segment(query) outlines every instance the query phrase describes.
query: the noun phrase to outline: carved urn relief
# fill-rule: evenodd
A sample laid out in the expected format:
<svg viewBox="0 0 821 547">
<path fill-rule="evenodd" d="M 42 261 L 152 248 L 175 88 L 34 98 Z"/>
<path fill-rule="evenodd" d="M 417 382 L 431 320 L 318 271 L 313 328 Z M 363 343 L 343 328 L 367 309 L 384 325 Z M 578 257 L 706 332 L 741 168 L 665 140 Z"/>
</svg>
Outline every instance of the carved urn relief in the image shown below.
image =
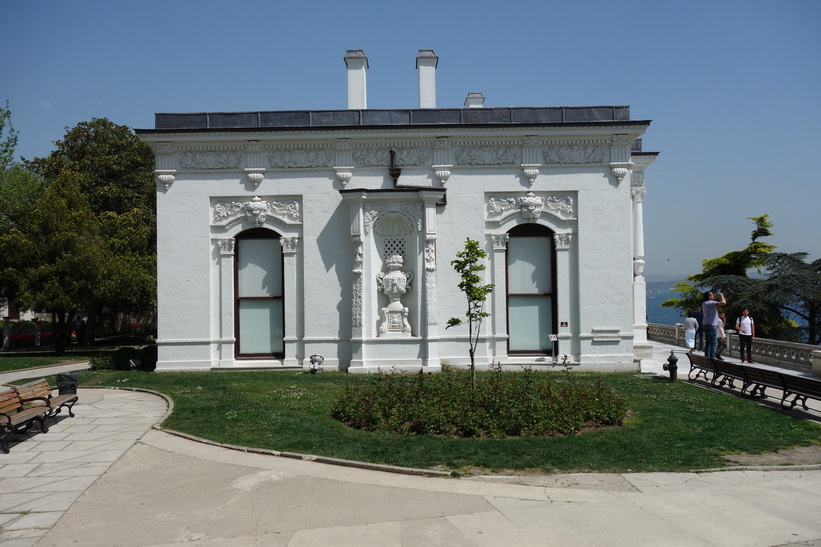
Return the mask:
<svg viewBox="0 0 821 547">
<path fill-rule="evenodd" d="M 402 255 L 394 254 L 387 258 L 385 265 L 388 271 L 377 274 L 379 288 L 390 300 L 387 307 L 382 308 L 382 323 L 379 328 L 379 337 L 411 337 L 411 329 L 408 320 L 409 309 L 401 303 L 401 296 L 410 290 L 413 273 L 400 271 L 405 263 Z"/>
</svg>

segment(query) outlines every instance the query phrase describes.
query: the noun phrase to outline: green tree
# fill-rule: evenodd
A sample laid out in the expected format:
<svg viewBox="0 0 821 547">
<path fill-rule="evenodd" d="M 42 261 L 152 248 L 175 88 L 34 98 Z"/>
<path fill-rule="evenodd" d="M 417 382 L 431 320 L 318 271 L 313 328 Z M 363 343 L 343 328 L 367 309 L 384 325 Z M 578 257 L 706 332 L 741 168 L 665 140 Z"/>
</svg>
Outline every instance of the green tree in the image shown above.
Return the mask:
<svg viewBox="0 0 821 547">
<path fill-rule="evenodd" d="M 774 253 L 769 256 L 764 267 L 767 277 L 758 283 L 756 289 L 761 299 L 765 298 L 779 308 L 787 319 L 797 318 L 795 329 L 800 333 L 800 339 L 809 344 L 816 345 L 821 344 L 821 258 L 807 263 L 808 253 L 799 251 L 798 253 Z"/>
<path fill-rule="evenodd" d="M 154 160 L 151 150 L 127 126 L 117 125 L 105 118 L 96 118 L 88 122 L 82 122 L 67 130 L 63 140 L 54 142 L 56 148 L 48 157 L 23 160 L 27 168 L 48 180 L 56 179 L 65 170 L 82 175 L 79 188 L 87 195 L 93 212 L 98 215 L 106 211 L 122 214 L 135 208 L 155 213 L 155 184 L 153 176 Z"/>
<path fill-rule="evenodd" d="M 0 238 L 0 250 L 15 253 L 18 271 L 19 303 L 30 309 L 51 312 L 55 319 L 55 344 L 58 355 L 64 353 L 73 320 L 78 310 L 83 309 L 95 293 L 98 284 L 104 275 L 105 245 L 100 233 L 99 224 L 77 182 L 78 175 L 66 171 L 60 175 L 35 204 L 26 233 L 14 228 Z"/>
<path fill-rule="evenodd" d="M 11 112 L 8 101 L 6 101 L 6 108 L 0 107 L 0 167 L 5 168 L 11 166 L 14 162 L 14 158 L 18 137 L 18 133 L 11 124 Z M 8 125 L 8 133 L 4 136 L 6 130 L 6 125 Z"/>
<path fill-rule="evenodd" d="M 103 239 L 102 250 L 97 262 L 104 274 L 100 277 L 84 303 L 79 309 L 88 312 L 87 341 L 93 341 L 97 318 L 104 307 L 120 312 L 154 313 L 156 298 L 156 217 L 155 184 L 153 175 L 154 159 L 150 148 L 139 140 L 128 127 L 115 124 L 104 118 L 81 123 L 68 130 L 63 140 L 55 142 L 56 149 L 47 157 L 24 161 L 27 168 L 55 184 L 71 180 L 87 198 L 98 232 Z"/>
<path fill-rule="evenodd" d="M 484 305 L 487 298 L 495 288 L 493 284 L 482 284 L 482 278 L 477 274 L 485 270 L 485 266 L 479 262 L 487 257 L 486 252 L 480 248 L 479 242 L 467 237 L 464 250 L 456 253 L 456 259 L 450 262 L 454 269 L 462 277 L 458 287 L 465 294 L 467 302 L 467 309 L 465 315 L 467 319 L 469 338 L 470 371 L 472 387 L 475 391 L 475 353 L 478 343 L 483 319 L 491 315 L 484 311 Z M 463 324 L 463 320 L 454 316 L 448 320 L 446 329 Z"/>
</svg>

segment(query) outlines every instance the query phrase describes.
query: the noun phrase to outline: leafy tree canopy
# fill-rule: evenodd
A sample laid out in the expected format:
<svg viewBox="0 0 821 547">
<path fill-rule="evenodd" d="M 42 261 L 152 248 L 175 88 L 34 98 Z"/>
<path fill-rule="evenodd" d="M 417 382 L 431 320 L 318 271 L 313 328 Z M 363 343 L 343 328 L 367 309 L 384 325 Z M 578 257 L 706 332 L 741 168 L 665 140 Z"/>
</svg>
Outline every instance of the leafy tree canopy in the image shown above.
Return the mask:
<svg viewBox="0 0 821 547">
<path fill-rule="evenodd" d="M 11 124 L 11 112 L 8 101 L 6 101 L 6 108 L 0 107 L 0 167 L 6 168 L 10 166 L 14 163 L 14 158 L 18 137 L 18 133 Z M 5 129 L 8 125 L 8 130 Z"/>
<path fill-rule="evenodd" d="M 129 127 L 115 124 L 105 118 L 96 118 L 88 122 L 82 122 L 67 131 L 63 140 L 55 142 L 56 149 L 47 157 L 23 161 L 27 168 L 49 180 L 56 178 L 66 170 L 83 175 L 80 181 L 82 191 L 88 196 L 93 212 L 99 214 L 105 211 L 124 213 L 134 208 L 155 212 L 155 185 L 153 177 L 154 158 L 150 148 L 136 137 Z"/>
</svg>

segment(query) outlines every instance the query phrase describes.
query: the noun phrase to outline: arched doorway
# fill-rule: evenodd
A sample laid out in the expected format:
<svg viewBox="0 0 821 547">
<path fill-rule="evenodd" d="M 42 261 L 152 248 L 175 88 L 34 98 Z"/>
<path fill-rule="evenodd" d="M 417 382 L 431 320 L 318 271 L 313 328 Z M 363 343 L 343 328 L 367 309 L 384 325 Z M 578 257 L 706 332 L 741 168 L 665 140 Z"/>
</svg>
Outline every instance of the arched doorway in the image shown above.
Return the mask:
<svg viewBox="0 0 821 547">
<path fill-rule="evenodd" d="M 547 228 L 536 224 L 526 224 L 514 228 L 508 232 L 509 237 L 506 254 L 507 272 L 507 304 L 508 354 L 552 354 L 552 343 L 549 336 L 555 333 L 556 319 L 555 254 L 553 232 Z"/>
<path fill-rule="evenodd" d="M 259 228 L 243 232 L 236 237 L 235 286 L 235 309 L 236 357 L 248 359 L 259 358 L 284 357 L 283 257 L 279 234 L 267 229 Z"/>
</svg>

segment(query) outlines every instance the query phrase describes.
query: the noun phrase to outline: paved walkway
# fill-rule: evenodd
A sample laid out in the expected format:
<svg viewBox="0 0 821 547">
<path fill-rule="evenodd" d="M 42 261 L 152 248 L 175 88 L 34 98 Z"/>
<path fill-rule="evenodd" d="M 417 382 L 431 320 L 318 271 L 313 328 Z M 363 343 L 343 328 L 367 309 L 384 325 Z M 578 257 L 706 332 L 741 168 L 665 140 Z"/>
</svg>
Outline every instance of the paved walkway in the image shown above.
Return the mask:
<svg viewBox="0 0 821 547">
<path fill-rule="evenodd" d="M 610 546 L 617 545 L 731 546 L 820 545 L 821 466 L 697 473 L 576 474 L 530 477 L 431 478 L 345 467 L 232 450 L 194 441 L 151 428 L 167 412 L 165 399 L 148 393 L 105 389 L 81 389 L 75 418 L 63 418 L 44 435 L 36 434 L 13 445 L 9 455 L 0 455 L 0 542 L 3 546 L 56 545 L 110 546 L 347 545 L 457 546 L 538 545 Z M 653 359 L 643 362 L 643 372 L 660 372 L 671 348 L 658 344 Z M 681 366 L 680 379 L 689 367 Z"/>
</svg>

